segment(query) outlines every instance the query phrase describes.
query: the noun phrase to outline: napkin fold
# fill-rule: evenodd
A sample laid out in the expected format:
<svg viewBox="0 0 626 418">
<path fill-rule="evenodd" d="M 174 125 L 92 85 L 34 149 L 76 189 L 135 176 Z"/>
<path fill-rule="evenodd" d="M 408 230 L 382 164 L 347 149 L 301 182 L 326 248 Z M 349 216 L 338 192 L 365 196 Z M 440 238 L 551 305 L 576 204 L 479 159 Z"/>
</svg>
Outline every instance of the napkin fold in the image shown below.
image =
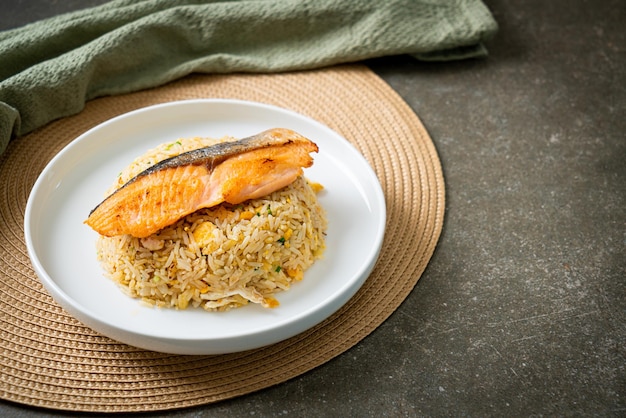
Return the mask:
<svg viewBox="0 0 626 418">
<path fill-rule="evenodd" d="M 115 0 L 103 5 L 58 16 L 0 33 L 0 153 L 4 151 L 10 139 L 27 133 L 55 119 L 81 112 L 87 100 L 102 96 L 119 94 L 157 86 L 192 73 L 271 72 L 310 69 L 390 55 L 410 54 L 421 60 L 446 60 L 486 56 L 483 42 L 497 31 L 497 25 L 487 7 L 479 0 L 283 0 Z"/>
</svg>

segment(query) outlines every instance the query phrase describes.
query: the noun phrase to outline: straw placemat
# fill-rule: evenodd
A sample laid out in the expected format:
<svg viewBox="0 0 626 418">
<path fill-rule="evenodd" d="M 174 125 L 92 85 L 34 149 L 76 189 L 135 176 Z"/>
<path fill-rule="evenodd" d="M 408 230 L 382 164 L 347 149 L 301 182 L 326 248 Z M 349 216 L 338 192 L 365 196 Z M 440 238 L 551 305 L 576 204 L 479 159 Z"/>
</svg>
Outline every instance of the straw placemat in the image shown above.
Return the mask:
<svg viewBox="0 0 626 418">
<path fill-rule="evenodd" d="M 0 397 L 18 403 L 64 410 L 106 412 L 156 411 L 205 404 L 249 393 L 286 381 L 328 361 L 356 344 L 388 318 L 413 289 L 432 255 L 442 228 L 444 212 L 444 183 L 440 163 L 432 142 L 417 116 L 385 82 L 364 66 L 342 66 L 322 70 L 271 75 L 195 75 L 156 89 L 92 100 L 80 114 L 54 122 L 25 137 L 12 141 L 0 160 L 0 342 L 1 355 Z M 23 216 L 30 189 L 49 160 L 68 143 L 88 129 L 117 115 L 142 107 L 164 102 L 197 98 L 232 98 L 263 102 L 294 110 L 326 124 L 352 142 L 368 160 L 380 180 L 387 202 L 387 231 L 378 263 L 360 291 L 339 311 L 321 324 L 291 339 L 263 348 L 241 353 L 213 356 L 179 356 L 146 351 L 116 342 L 100 335 L 78 322 L 55 303 L 41 285 L 30 265 L 23 237 Z"/>
</svg>

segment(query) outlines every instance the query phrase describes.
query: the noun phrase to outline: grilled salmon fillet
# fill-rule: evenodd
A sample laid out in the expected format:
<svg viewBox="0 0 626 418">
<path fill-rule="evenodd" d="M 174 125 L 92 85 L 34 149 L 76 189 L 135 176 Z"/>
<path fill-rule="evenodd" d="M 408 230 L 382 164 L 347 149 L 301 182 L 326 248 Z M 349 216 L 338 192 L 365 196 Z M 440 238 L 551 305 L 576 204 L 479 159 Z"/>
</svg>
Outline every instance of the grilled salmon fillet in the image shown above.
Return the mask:
<svg viewBox="0 0 626 418">
<path fill-rule="evenodd" d="M 310 153 L 318 151 L 317 144 L 290 129 L 276 128 L 237 141 L 225 142 L 186 152 L 159 162 L 140 173 L 114 192 L 91 211 L 85 223 L 102 235 L 109 236 L 128 234 L 140 238 L 146 237 L 200 209 L 215 206 L 224 202 L 235 204 L 251 199 L 262 197 L 290 184 L 303 173 L 303 169 L 314 164 Z"/>
</svg>

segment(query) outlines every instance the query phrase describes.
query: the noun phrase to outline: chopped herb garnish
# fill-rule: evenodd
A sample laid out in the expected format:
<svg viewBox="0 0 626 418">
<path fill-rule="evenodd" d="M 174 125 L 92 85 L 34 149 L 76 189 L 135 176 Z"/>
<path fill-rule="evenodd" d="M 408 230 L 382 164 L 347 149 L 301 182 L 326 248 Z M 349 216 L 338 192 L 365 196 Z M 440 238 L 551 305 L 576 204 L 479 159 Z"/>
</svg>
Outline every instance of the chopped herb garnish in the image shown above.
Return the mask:
<svg viewBox="0 0 626 418">
<path fill-rule="evenodd" d="M 278 239 L 277 242 L 279 242 L 284 245 L 286 240 L 285 241 L 285 237 L 282 237 Z"/>
<path fill-rule="evenodd" d="M 179 144 L 177 145 L 182 145 L 180 141 L 176 141 L 176 142 L 171 143 L 167 145 L 166 150 L 170 150 L 174 145 Z"/>
<path fill-rule="evenodd" d="M 281 270 L 282 269 L 281 266 L 276 266 L 275 271 L 275 272 L 279 273 Z"/>
<path fill-rule="evenodd" d="M 269 215 L 272 215 L 271 207 L 268 205 L 267 212 Z"/>
</svg>

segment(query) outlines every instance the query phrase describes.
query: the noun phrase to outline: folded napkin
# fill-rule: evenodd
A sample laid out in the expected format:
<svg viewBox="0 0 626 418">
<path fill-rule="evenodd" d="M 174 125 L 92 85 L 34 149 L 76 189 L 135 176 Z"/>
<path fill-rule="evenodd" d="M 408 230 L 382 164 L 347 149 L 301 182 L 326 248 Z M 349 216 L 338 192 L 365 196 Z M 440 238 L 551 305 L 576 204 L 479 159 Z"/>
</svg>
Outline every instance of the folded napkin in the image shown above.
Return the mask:
<svg viewBox="0 0 626 418">
<path fill-rule="evenodd" d="M 100 6 L 66 14 L 0 33 L 0 154 L 10 139 L 27 133 L 55 119 L 77 113 L 83 108 L 86 101 L 100 96 L 124 93 L 157 86 L 192 73 L 269 72 L 308 69 L 390 55 L 409 54 L 424 60 L 445 60 L 483 56 L 487 53 L 481 42 L 496 32 L 497 25 L 486 6 L 479 0 L 256 0 L 115 0 Z"/>
</svg>

